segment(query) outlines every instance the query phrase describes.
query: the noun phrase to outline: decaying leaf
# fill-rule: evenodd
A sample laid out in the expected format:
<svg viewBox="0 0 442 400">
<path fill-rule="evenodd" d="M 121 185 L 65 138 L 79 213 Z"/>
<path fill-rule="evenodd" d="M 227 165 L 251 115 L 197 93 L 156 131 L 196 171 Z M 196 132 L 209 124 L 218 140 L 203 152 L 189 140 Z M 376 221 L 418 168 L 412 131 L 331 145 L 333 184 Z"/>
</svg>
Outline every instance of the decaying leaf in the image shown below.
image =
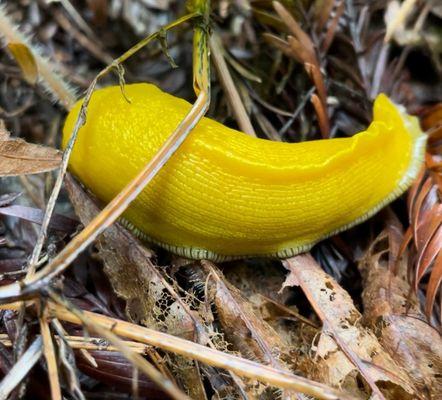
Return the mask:
<svg viewBox="0 0 442 400">
<path fill-rule="evenodd" d="M 387 352 L 380 345 L 375 335 L 361 324 L 361 315 L 355 307 L 349 294 L 324 272 L 310 255 L 301 255 L 284 261 L 284 265 L 290 272 L 283 287 L 299 285 L 322 322 L 323 326 L 312 365 L 321 381 L 343 388 L 352 393 L 357 398 L 365 398 L 370 390 L 379 398 L 396 399 L 414 399 L 419 396 L 409 378 Z M 361 387 L 360 382 L 361 377 L 367 382 L 370 388 Z"/>
<path fill-rule="evenodd" d="M 53 170 L 59 167 L 61 160 L 61 154 L 58 150 L 51 148 L 25 142 L 24 140 L 10 137 L 9 133 L 0 126 L 0 177 L 11 176 L 40 173 Z"/>
<path fill-rule="evenodd" d="M 130 393 L 133 385 L 132 376 L 134 372 L 131 364 L 120 354 L 114 351 L 109 351 L 91 351 L 91 354 L 98 363 L 98 368 L 94 368 L 83 359 L 79 357 L 77 362 L 80 369 L 92 377 L 95 377 L 98 381 L 107 382 L 111 385 L 118 383 L 118 389 Z M 168 399 L 168 396 L 157 388 L 155 384 L 142 374 L 138 376 L 138 393 L 152 400 L 161 400 Z"/>
<path fill-rule="evenodd" d="M 226 280 L 220 270 L 212 263 L 204 260 L 202 264 L 206 273 L 207 290 L 210 302 L 214 304 L 217 316 L 225 334 L 227 341 L 232 344 L 234 349 L 240 352 L 244 357 L 252 359 L 274 367 L 280 369 L 290 370 L 289 364 L 291 359 L 290 354 L 290 348 L 279 335 L 270 325 L 257 315 L 251 302 L 243 297 L 240 291 Z M 283 393 L 282 398 L 287 399 L 292 399 L 299 398 L 293 393 Z"/>
<path fill-rule="evenodd" d="M 59 281 L 61 293 L 83 309 L 119 317 L 286 370 L 334 384 L 352 393 L 352 399 L 438 399 L 442 391 L 440 334 L 427 323 L 418 304 L 426 300 L 427 321 L 440 328 L 442 269 L 442 104 L 432 104 L 440 100 L 441 48 L 440 22 L 442 6 L 436 1 L 283 0 L 279 1 L 212 1 L 212 32 L 219 36 L 242 100 L 259 136 L 268 136 L 271 140 L 296 142 L 316 138 L 316 133 L 341 137 L 365 128 L 371 119 L 370 99 L 381 90 L 420 116 L 423 129 L 429 135 L 426 168 L 409 195 L 410 224 L 398 263 L 397 258 L 403 234 L 395 225 L 387 225 L 387 239 L 380 238 L 366 253 L 357 270 L 353 262 L 361 243 L 371 239 L 367 232 L 383 219 L 383 214 L 352 232 L 314 249 L 322 266 L 334 266 L 335 250 L 342 253 L 342 268 L 326 270 L 352 295 L 357 308 L 363 301 L 362 316 L 340 286 L 303 257 L 289 276 L 302 286 L 279 292 L 285 272 L 277 260 L 242 260 L 211 267 L 197 262 L 173 263 L 173 255 L 163 250 L 153 254 L 116 223 L 97 240 L 97 252 L 83 252 Z M 39 82 L 68 109 L 109 59 L 100 49 L 104 47 L 116 57 L 150 32 L 184 14 L 187 1 L 153 0 L 46 2 L 5 0 L 0 7 L 0 35 L 15 60 L 4 55 L 1 68 L 2 84 L 0 112 L 13 128 L 40 144 L 43 136 L 50 143 L 57 140 L 58 125 L 65 117 L 60 107 L 53 107 L 34 83 Z M 138 351 L 195 400 L 253 399 L 260 400 L 306 399 L 310 397 L 286 391 L 274 390 L 252 379 L 247 380 L 220 369 L 148 347 Z M 91 350 L 99 368 L 78 356 L 81 386 L 88 398 L 165 398 L 146 376 L 138 375 L 129 361 L 107 348 L 103 339 L 95 338 L 99 350 Z M 158 46 L 149 47 L 125 65 L 128 82 L 148 80 L 181 97 L 192 98 L 191 29 L 195 19 L 168 34 L 171 54 L 181 67 L 172 71 Z M 0 276 L 3 284 L 23 277 L 23 267 L 35 243 L 38 227 L 28 221 L 41 222 L 41 211 L 11 204 L 21 187 L 4 185 L 0 205 L 0 214 L 16 215 L 0 224 Z M 12 139 L 0 128 L 0 177 L 50 170 L 59 166 L 58 152 L 52 164 L 45 148 Z M 0 373 L 7 376 L 25 344 L 17 315 L 11 310 L 2 313 L 2 332 L 7 332 L 15 350 L 5 347 L 0 339 Z M 211 75 L 212 91 L 209 116 L 232 127 L 236 121 L 220 84 L 220 75 L 214 70 Z M 80 399 L 75 365 L 70 363 L 70 352 L 61 345 L 57 364 L 64 379 L 63 396 Z M 48 380 L 40 362 L 28 382 L 11 396 L 47 400 Z M 42 210 L 52 183 L 48 174 L 25 187 L 23 201 L 33 200 Z M 88 197 L 68 180 L 74 203 L 85 225 L 97 210 Z M 65 244 L 56 235 L 48 241 L 49 257 Z M 73 226 L 54 215 L 52 221 L 68 230 Z M 76 96 L 67 83 L 67 75 L 80 88 Z M 19 314 L 34 327 L 35 313 Z M 56 203 L 63 210 L 70 208 L 64 195 Z M 402 199 L 390 211 L 400 215 Z M 307 296 L 320 318 L 316 316 L 302 290 Z M 81 338 L 85 331 L 71 332 Z M 51 61 L 41 54 L 55 55 Z M 113 289 L 103 273 L 103 265 Z M 62 64 L 55 69 L 55 58 Z"/>
<path fill-rule="evenodd" d="M 359 264 L 364 282 L 363 300 L 364 306 L 364 322 L 373 328 L 383 347 L 400 366 L 400 368 L 408 373 L 422 397 L 428 399 L 436 399 L 442 392 L 442 344 L 439 332 L 430 325 L 421 311 L 416 295 L 406 280 L 408 257 L 408 253 L 404 254 L 398 264 L 398 273 L 393 276 L 388 267 L 388 261 L 384 257 L 390 246 L 391 241 L 382 233 L 370 247 Z"/>
<path fill-rule="evenodd" d="M 100 257 L 104 260 L 104 269 L 109 278 L 116 293 L 126 301 L 126 314 L 132 322 L 170 333 L 187 339 L 205 342 L 203 326 L 197 315 L 189 311 L 187 306 L 168 284 L 152 261 L 153 253 L 145 247 L 129 232 L 118 224 L 114 224 L 103 233 L 98 240 L 97 245 Z M 193 399 L 206 399 L 199 370 L 193 362 L 170 355 L 182 378 L 182 383 L 189 391 Z M 98 208 L 84 190 L 69 176 L 66 181 L 71 200 L 78 215 L 85 226 L 98 212 Z"/>
</svg>

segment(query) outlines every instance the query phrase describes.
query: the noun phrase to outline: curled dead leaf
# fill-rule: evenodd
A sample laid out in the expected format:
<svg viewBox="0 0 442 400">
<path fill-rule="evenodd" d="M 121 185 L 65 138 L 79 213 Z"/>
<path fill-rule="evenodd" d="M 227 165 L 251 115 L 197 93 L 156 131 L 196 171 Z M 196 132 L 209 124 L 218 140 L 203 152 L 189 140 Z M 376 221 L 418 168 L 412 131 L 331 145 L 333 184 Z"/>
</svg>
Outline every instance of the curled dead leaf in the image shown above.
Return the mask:
<svg viewBox="0 0 442 400">
<path fill-rule="evenodd" d="M 409 378 L 399 367 L 392 357 L 383 349 L 373 332 L 361 325 L 361 315 L 354 305 L 350 296 L 340 285 L 324 272 L 312 257 L 307 254 L 291 258 L 283 262 L 286 269 L 290 271 L 283 286 L 299 285 L 305 294 L 313 308 L 323 323 L 323 327 L 316 350 L 316 357 L 312 365 L 316 370 L 321 381 L 344 388 L 354 394 L 355 398 L 365 398 L 368 388 L 364 388 L 359 384 L 358 375 L 363 377 L 371 389 L 373 395 L 380 399 L 414 399 L 420 397 Z"/>
<path fill-rule="evenodd" d="M 202 266 L 206 274 L 207 291 L 210 302 L 214 305 L 218 319 L 227 340 L 232 344 L 235 351 L 239 351 L 245 357 L 265 363 L 279 369 L 290 371 L 290 367 L 286 361 L 290 359 L 290 349 L 283 339 L 260 315 L 255 312 L 252 302 L 242 296 L 240 290 L 227 281 L 222 273 L 211 261 L 201 261 Z M 300 398 L 293 393 L 283 392 L 282 399 L 293 399 Z M 251 388 L 248 396 L 257 396 L 257 388 Z"/>
<path fill-rule="evenodd" d="M 18 138 L 11 138 L 8 132 L 0 127 L 0 177 L 24 175 L 51 171 L 58 168 L 61 162 L 61 152 L 53 148 L 32 144 Z"/>
<path fill-rule="evenodd" d="M 391 243 L 391 237 L 382 233 L 372 244 L 358 265 L 363 278 L 364 290 L 362 296 L 364 307 L 364 320 L 366 324 L 372 327 L 382 345 L 391 356 L 410 377 L 423 398 L 430 399 L 436 399 L 442 392 L 442 342 L 439 332 L 430 325 L 421 311 L 419 302 L 415 293 L 406 279 L 409 253 L 405 252 L 397 264 L 397 272 L 394 276 L 388 267 L 388 261 L 383 258 Z M 436 266 L 433 271 L 438 271 Z"/>
<path fill-rule="evenodd" d="M 442 172 L 441 144 L 442 110 L 441 103 L 431 107 L 425 108 L 421 113 L 421 120 L 423 128 L 427 130 L 429 137 L 429 144 L 427 150 L 424 167 L 409 192 L 407 204 L 409 216 L 410 226 L 405 234 L 398 255 L 403 255 L 409 248 L 412 255 L 409 267 L 413 282 L 414 290 L 417 291 L 422 282 L 427 282 L 425 311 L 428 319 L 431 319 L 433 308 L 441 288 L 442 278 Z"/>
<path fill-rule="evenodd" d="M 132 393 L 134 373 L 132 365 L 122 355 L 117 352 L 111 351 L 89 351 L 98 364 L 98 368 L 93 367 L 77 354 L 77 361 L 79 369 L 85 373 L 101 382 L 105 382 L 111 385 L 118 384 L 118 391 Z M 165 400 L 170 398 L 163 392 L 150 380 L 142 374 L 138 375 L 137 383 L 139 394 L 147 397 L 151 400 Z"/>
</svg>

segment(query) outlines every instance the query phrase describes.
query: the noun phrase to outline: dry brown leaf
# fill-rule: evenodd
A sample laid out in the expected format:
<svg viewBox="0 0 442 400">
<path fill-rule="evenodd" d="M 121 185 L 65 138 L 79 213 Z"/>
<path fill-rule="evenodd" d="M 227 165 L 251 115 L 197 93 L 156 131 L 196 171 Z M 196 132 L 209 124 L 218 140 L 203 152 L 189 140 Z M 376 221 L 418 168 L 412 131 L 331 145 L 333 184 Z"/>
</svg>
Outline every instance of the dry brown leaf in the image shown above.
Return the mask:
<svg viewBox="0 0 442 400">
<path fill-rule="evenodd" d="M 427 288 L 425 310 L 427 316 L 431 315 L 432 311 L 435 301 L 437 293 L 438 292 L 442 282 L 442 251 L 438 250 L 440 251 L 435 259 L 429 280 Z"/>
<path fill-rule="evenodd" d="M 309 367 L 305 370 L 299 362 L 309 352 L 312 339 L 316 334 L 319 328 L 316 319 L 315 322 L 300 314 L 298 306 L 293 303 L 293 293 L 289 291 L 279 292 L 286 275 L 284 270 L 277 264 L 263 260 L 259 262 L 255 260 L 250 263 L 246 262 L 236 262 L 223 268 L 223 275 L 226 281 L 239 289 L 241 295 L 253 308 L 254 313 L 258 318 L 271 326 L 287 349 L 283 352 L 291 351 L 288 359 L 284 358 L 292 370 L 300 371 L 307 376 Z"/>
<path fill-rule="evenodd" d="M 11 138 L 8 132 L 0 126 L 0 177 L 11 176 L 40 173 L 50 171 L 58 168 L 61 162 L 61 154 L 58 150 L 51 148 L 25 142 L 24 140 L 16 138 Z"/>
<path fill-rule="evenodd" d="M 38 76 L 38 67 L 35 59 L 29 47 L 22 43 L 14 42 L 9 42 L 7 45 L 8 49 L 11 53 L 19 65 L 25 79 L 29 84 L 33 85 L 37 82 Z"/>
<path fill-rule="evenodd" d="M 416 393 L 408 376 L 400 369 L 398 365 L 382 347 L 373 333 L 361 325 L 360 320 L 362 316 L 355 307 L 349 294 L 324 272 L 310 255 L 301 255 L 284 261 L 284 265 L 290 272 L 283 287 L 299 285 L 306 295 L 310 303 L 323 323 L 323 328 L 316 350 L 316 358 L 313 365 L 320 380 L 329 384 L 343 388 L 354 394 L 355 398 L 363 398 L 368 395 L 359 386 L 358 374 L 362 375 L 378 398 L 397 399 L 409 399 L 416 398 Z"/>
<path fill-rule="evenodd" d="M 442 280 L 442 204 L 441 200 L 442 190 L 442 159 L 440 153 L 442 125 L 442 106 L 439 104 L 426 108 L 421 112 L 423 128 L 429 133 L 429 142 L 425 160 L 426 164 L 419 175 L 409 192 L 407 204 L 409 216 L 410 226 L 406 232 L 399 253 L 399 257 L 409 248 L 414 256 L 409 258 L 413 260 L 410 264 L 410 275 L 414 275 L 413 280 L 414 291 L 418 289 L 420 283 L 429 275 L 426 297 L 425 309 L 427 317 L 431 320 L 431 314 L 441 286 Z"/>
<path fill-rule="evenodd" d="M 90 351 L 91 354 L 98 363 L 98 368 L 94 368 L 81 357 L 78 357 L 77 363 L 81 370 L 90 376 L 95 378 L 101 382 L 106 382 L 110 386 L 114 386 L 117 382 L 119 390 L 123 390 L 129 393 L 132 391 L 133 381 L 130 376 L 126 376 L 126 371 L 133 371 L 132 365 L 120 353 L 113 351 L 103 351 Z M 137 383 L 139 394 L 145 396 L 150 400 L 164 400 L 169 398 L 165 393 L 160 390 L 151 380 L 142 374 L 139 374 Z"/>
<path fill-rule="evenodd" d="M 442 139 L 442 103 L 438 103 L 432 106 L 427 107 L 421 111 L 420 115 L 420 119 L 422 127 L 429 135 L 428 140 L 430 145 Z"/>
<path fill-rule="evenodd" d="M 330 47 L 333 41 L 335 36 L 339 29 L 339 23 L 341 18 L 344 13 L 345 9 L 345 0 L 331 1 L 329 0 L 328 3 L 334 7 L 330 10 L 331 12 L 326 14 L 327 18 L 331 20 L 327 24 L 327 30 L 322 41 L 321 48 L 322 53 L 326 54 Z M 320 27 L 317 28 L 321 29 Z"/>
<path fill-rule="evenodd" d="M 203 326 L 196 315 L 186 310 L 186 306 L 180 298 L 170 291 L 165 281 L 151 260 L 153 254 L 146 248 L 128 231 L 118 224 L 114 224 L 101 235 L 97 242 L 99 253 L 104 262 L 104 269 L 109 278 L 116 293 L 126 301 L 126 313 L 130 321 L 139 324 L 191 340 L 197 339 L 200 343 L 205 341 L 203 333 Z M 206 399 L 201 377 L 198 368 L 195 368 L 195 363 L 178 357 L 174 358 L 171 354 L 174 365 L 179 373 L 183 386 L 187 388 L 191 397 L 195 399 Z M 65 182 L 76 212 L 83 224 L 87 224 L 98 212 L 98 208 L 70 175 Z"/>
<path fill-rule="evenodd" d="M 316 59 L 315 47 L 309 35 L 305 33 L 299 24 L 292 15 L 280 2 L 274 1 L 273 6 L 275 10 L 279 16 L 283 21 L 291 33 L 297 40 L 302 46 L 308 55 L 308 57 L 302 59 L 303 62 L 307 62 L 314 63 L 313 59 Z"/>
<path fill-rule="evenodd" d="M 442 341 L 439 333 L 429 325 L 420 309 L 419 302 L 406 279 L 407 272 L 408 254 L 404 255 L 398 264 L 398 275 L 393 275 L 388 268 L 388 261 L 382 258 L 386 251 L 385 247 L 389 248 L 390 240 L 384 248 L 379 248 L 386 236 L 382 234 L 371 246 L 359 264 L 365 288 L 362 297 L 364 305 L 364 319 L 368 325 L 373 327 L 382 345 L 403 370 L 407 372 L 421 395 L 427 399 L 436 399 L 442 392 Z"/>
<path fill-rule="evenodd" d="M 225 279 L 221 271 L 212 263 L 204 260 L 202 264 L 207 274 L 208 294 L 211 302 L 213 302 L 216 308 L 216 313 L 226 338 L 233 346 L 235 350 L 240 352 L 244 357 L 261 362 L 279 369 L 290 370 L 287 363 L 290 359 L 290 350 L 288 346 L 275 330 L 257 314 L 252 303 L 244 298 L 239 290 Z M 282 398 L 287 399 L 297 398 L 295 394 L 283 393 Z"/>
</svg>

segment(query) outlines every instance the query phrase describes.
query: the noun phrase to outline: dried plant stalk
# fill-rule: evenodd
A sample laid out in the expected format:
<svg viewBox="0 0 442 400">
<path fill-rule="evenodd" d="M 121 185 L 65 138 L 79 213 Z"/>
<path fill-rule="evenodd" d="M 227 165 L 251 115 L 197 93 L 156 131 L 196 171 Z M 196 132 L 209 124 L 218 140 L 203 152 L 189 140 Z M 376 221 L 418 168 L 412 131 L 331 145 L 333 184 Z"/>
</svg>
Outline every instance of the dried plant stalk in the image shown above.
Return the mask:
<svg viewBox="0 0 442 400">
<path fill-rule="evenodd" d="M 10 19 L 6 13 L 5 7 L 0 7 L 0 36 L 4 37 L 7 44 L 19 45 L 23 46 L 29 50 L 33 57 L 37 66 L 39 78 L 38 80 L 52 96 L 53 100 L 60 101 L 62 105 L 68 109 L 74 104 L 76 97 L 74 89 L 68 84 L 65 76 L 62 76 L 54 62 L 47 59 L 38 47 L 33 45 L 28 37 L 21 33 L 17 27 Z"/>
</svg>

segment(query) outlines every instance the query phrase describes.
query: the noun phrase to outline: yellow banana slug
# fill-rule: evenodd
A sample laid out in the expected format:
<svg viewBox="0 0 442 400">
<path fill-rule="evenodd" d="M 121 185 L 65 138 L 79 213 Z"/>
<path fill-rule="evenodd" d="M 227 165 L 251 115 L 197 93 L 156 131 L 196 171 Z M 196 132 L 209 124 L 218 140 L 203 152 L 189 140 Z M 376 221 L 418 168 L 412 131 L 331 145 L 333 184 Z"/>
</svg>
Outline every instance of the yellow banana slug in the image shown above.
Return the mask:
<svg viewBox="0 0 442 400">
<path fill-rule="evenodd" d="M 414 117 L 410 117 L 384 95 L 379 95 L 374 104 L 374 118 L 367 130 L 350 137 L 290 144 L 254 138 L 204 117 L 181 147 L 125 212 L 124 218 L 137 234 L 175 253 L 189 258 L 221 260 L 250 256 L 289 257 L 309 249 L 317 242 L 365 220 L 406 190 L 418 173 L 423 157 L 426 139 Z M 134 177 L 154 154 L 187 113 L 192 105 L 184 100 L 163 92 L 152 84 L 129 84 L 125 88 L 129 103 L 122 95 L 118 85 L 98 90 L 93 94 L 87 113 L 87 123 L 80 129 L 70 162 L 70 169 L 101 201 L 108 202 Z M 63 147 L 67 142 L 80 109 L 81 100 L 70 111 L 64 127 Z"/>
</svg>

